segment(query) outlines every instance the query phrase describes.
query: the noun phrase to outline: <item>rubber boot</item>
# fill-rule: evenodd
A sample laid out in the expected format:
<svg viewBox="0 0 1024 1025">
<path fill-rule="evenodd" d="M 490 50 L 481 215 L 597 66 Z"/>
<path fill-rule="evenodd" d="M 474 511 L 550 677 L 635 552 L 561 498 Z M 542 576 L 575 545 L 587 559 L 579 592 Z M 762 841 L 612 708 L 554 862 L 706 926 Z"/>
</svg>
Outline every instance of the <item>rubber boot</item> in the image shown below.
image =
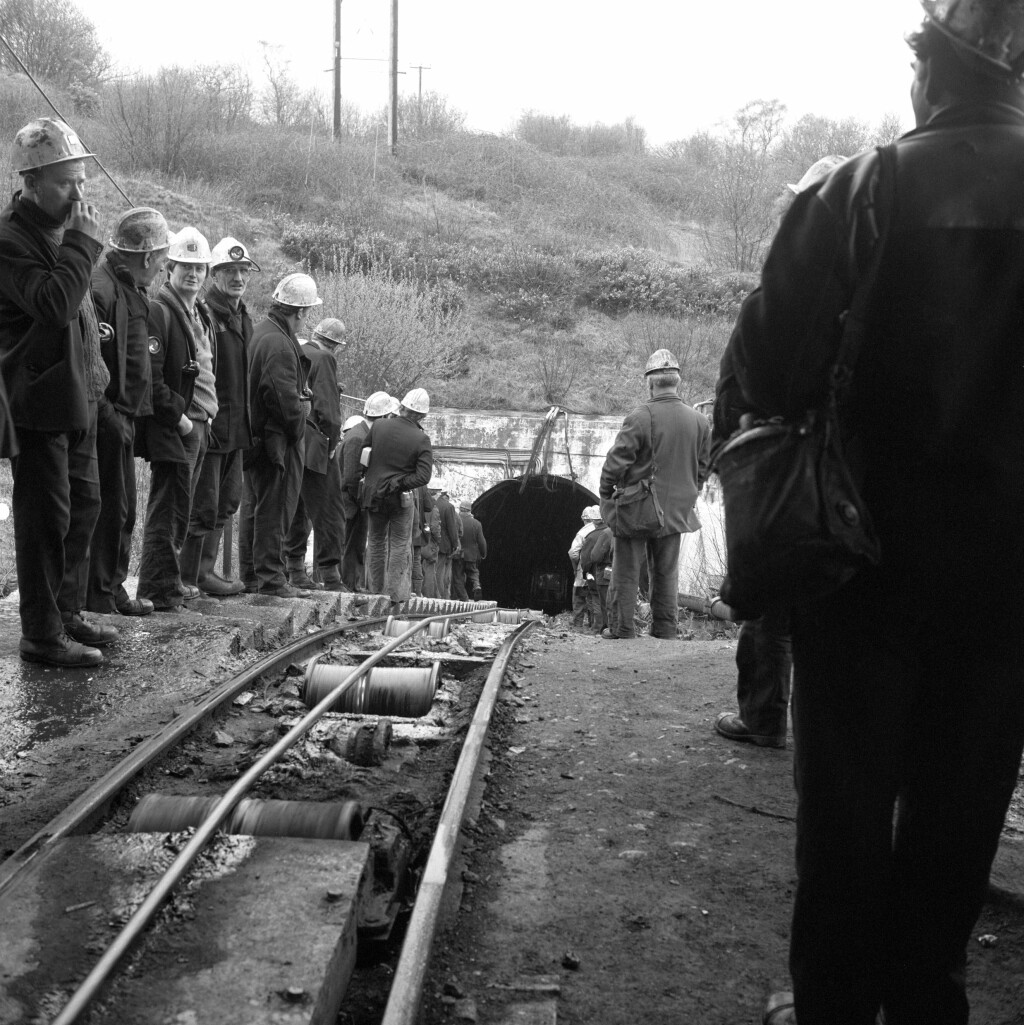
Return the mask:
<svg viewBox="0 0 1024 1025">
<path fill-rule="evenodd" d="M 179 570 L 183 588 L 183 598 L 187 601 L 201 596 L 201 592 L 196 583 L 198 577 L 202 552 L 203 537 L 187 536 L 183 544 L 179 557 Z"/>
<path fill-rule="evenodd" d="M 214 531 L 204 535 L 197 585 L 208 595 L 214 597 L 221 597 L 234 595 L 240 593 L 244 589 L 241 580 L 228 580 L 216 572 L 214 568 L 219 547 L 221 535 L 220 531 Z"/>
<path fill-rule="evenodd" d="M 323 585 L 313 580 L 306 572 L 304 560 L 300 559 L 293 559 L 289 558 L 287 561 L 287 572 L 289 583 L 298 588 L 308 590 L 312 590 L 323 589 Z"/>
</svg>

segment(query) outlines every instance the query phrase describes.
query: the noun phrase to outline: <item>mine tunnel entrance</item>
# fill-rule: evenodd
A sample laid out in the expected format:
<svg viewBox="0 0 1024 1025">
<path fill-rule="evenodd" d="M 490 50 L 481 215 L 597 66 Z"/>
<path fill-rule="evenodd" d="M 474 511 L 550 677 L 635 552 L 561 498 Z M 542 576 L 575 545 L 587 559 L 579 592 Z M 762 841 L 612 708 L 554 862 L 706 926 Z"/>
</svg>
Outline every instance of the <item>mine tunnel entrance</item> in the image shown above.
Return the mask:
<svg viewBox="0 0 1024 1025">
<path fill-rule="evenodd" d="M 597 497 L 579 484 L 557 475 L 531 476 L 523 489 L 523 478 L 501 481 L 473 502 L 473 513 L 480 520 L 488 548 L 487 558 L 480 565 L 481 585 L 484 599 L 497 601 L 500 607 L 540 609 L 550 615 L 571 608 L 573 575 L 567 552 L 575 535 L 582 526 L 581 515 L 584 508 L 598 503 Z"/>
</svg>

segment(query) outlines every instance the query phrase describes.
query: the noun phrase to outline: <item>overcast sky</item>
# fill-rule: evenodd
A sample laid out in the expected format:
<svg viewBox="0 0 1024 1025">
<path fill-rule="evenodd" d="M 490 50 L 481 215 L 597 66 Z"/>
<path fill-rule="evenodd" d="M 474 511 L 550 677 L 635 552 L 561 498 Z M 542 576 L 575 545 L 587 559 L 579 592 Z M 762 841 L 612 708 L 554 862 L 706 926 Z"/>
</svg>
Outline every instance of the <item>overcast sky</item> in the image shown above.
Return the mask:
<svg viewBox="0 0 1024 1025">
<path fill-rule="evenodd" d="M 895 113 L 911 128 L 909 52 L 902 37 L 922 20 L 919 0 L 861 0 L 856 4 L 814 0 L 634 0 L 612 4 L 609 0 L 400 0 L 399 50 L 400 92 L 415 94 L 421 64 L 423 88 L 435 90 L 468 115 L 468 128 L 499 132 L 509 130 L 522 110 L 569 115 L 577 123 L 615 123 L 631 115 L 658 144 L 722 123 L 748 100 L 777 98 L 787 105 L 791 119 L 810 112 L 839 119 L 851 115 L 875 125 L 886 113 Z M 297 79 L 331 97 L 334 0 L 251 0 L 247 3 L 153 4 L 135 6 L 128 0 L 77 0 L 113 57 L 124 68 L 152 70 L 163 64 L 239 63 L 248 67 L 259 86 L 261 39 L 276 44 Z M 390 0 L 342 0 L 342 95 L 367 111 L 387 103 Z"/>
</svg>

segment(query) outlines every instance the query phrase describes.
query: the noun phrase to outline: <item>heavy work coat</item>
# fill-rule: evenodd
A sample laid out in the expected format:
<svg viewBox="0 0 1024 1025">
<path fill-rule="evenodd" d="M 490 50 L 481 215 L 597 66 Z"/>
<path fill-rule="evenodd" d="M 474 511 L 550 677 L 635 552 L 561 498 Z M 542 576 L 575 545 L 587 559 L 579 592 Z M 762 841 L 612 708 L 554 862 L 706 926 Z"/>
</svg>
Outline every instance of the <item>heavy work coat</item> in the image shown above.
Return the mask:
<svg viewBox="0 0 1024 1025">
<path fill-rule="evenodd" d="M 616 486 L 627 487 L 648 477 L 656 463 L 656 490 L 664 512 L 664 526 L 658 537 L 701 529 L 694 507 L 700 490 L 708 474 L 710 426 L 707 419 L 674 394 L 655 397 L 630 412 L 606 457 L 600 479 L 599 494 L 602 499 L 609 499 Z"/>
<path fill-rule="evenodd" d="M 455 509 L 452 505 L 447 494 L 442 492 L 435 498 L 435 512 L 437 519 L 435 540 L 437 541 L 440 554 L 445 555 L 450 555 L 459 548 L 461 533 L 461 522 Z M 435 530 L 432 519 L 432 530 Z"/>
<path fill-rule="evenodd" d="M 10 421 L 19 427 L 39 431 L 65 432 L 87 429 L 89 421 L 83 342 L 78 310 L 90 286 L 92 269 L 102 250 L 101 244 L 80 231 L 66 230 L 59 245 L 46 234 L 62 227 L 34 203 L 22 199 L 19 191 L 0 215 L 0 372 L 11 411 L 0 416 L 0 426 L 6 423 L 4 443 L 13 436 Z"/>
<path fill-rule="evenodd" d="M 485 558 L 487 553 L 487 546 L 480 522 L 473 515 L 470 511 L 461 511 L 459 515 L 462 523 L 462 558 L 464 562 L 478 562 Z"/>
<path fill-rule="evenodd" d="M 361 453 L 366 444 L 366 439 L 369 433 L 370 424 L 364 420 L 343 433 L 341 457 L 342 463 L 342 481 L 343 501 L 346 517 L 355 516 L 359 509 L 360 488 L 364 469 L 360 462 Z"/>
<path fill-rule="evenodd" d="M 892 216 L 891 232 L 866 315 L 867 334 L 842 418 L 864 466 L 864 494 L 883 545 L 883 562 L 911 592 L 933 596 L 943 589 L 1019 595 L 1024 567 L 1024 443 L 1024 356 L 1021 344 L 1024 300 L 1024 110 L 991 101 L 948 108 L 896 142 L 895 211 L 883 209 L 877 151 L 860 154 L 837 169 L 818 190 L 799 195 L 783 221 L 763 269 L 762 286 L 745 300 L 726 353 L 746 403 L 765 414 L 799 417 L 825 395 L 839 340 L 839 322 L 868 263 L 880 225 Z M 963 481 L 963 494 L 953 494 L 950 482 Z"/>
<path fill-rule="evenodd" d="M 240 300 L 236 311 L 221 290 L 212 285 L 205 294 L 206 307 L 210 315 L 216 339 L 215 356 L 215 370 L 218 411 L 212 425 L 210 449 L 223 453 L 247 449 L 253 444 L 249 391 L 249 349 L 253 332 L 253 325 L 245 303 Z"/>
<path fill-rule="evenodd" d="M 333 354 L 314 340 L 302 345 L 302 351 L 310 363 L 307 386 L 311 394 L 311 411 L 306 423 L 306 469 L 326 475 L 330 456 L 339 443 L 342 422 L 337 379 L 337 363 Z"/>
<path fill-rule="evenodd" d="M 196 345 L 189 319 L 181 299 L 166 282 L 150 305 L 149 326 L 149 347 L 152 377 L 152 414 L 138 421 L 135 444 L 135 454 L 152 462 L 188 462 L 177 426 L 192 401 L 195 377 L 183 373 L 183 368 L 196 358 Z M 217 350 L 211 322 L 204 303 L 197 299 L 195 306 L 196 315 L 209 333 L 213 350 L 213 369 L 217 373 Z"/>
<path fill-rule="evenodd" d="M 285 452 L 288 447 L 300 446 L 304 439 L 306 413 L 309 403 L 303 401 L 309 361 L 302 352 L 297 338 L 279 311 L 272 309 L 265 320 L 255 327 L 250 350 L 250 369 L 249 386 L 253 433 L 257 447 L 262 447 L 264 454 L 273 465 L 284 467 Z"/>
<path fill-rule="evenodd" d="M 107 342 L 101 342 L 101 353 L 111 377 L 104 397 L 119 413 L 131 418 L 143 417 L 152 414 L 151 380 L 152 374 L 149 347 L 148 315 L 150 303 L 145 291 L 137 286 L 128 270 L 111 261 L 109 255 L 96 267 L 92 276 L 92 292 L 98 320 L 110 325 L 114 334 Z"/>
<path fill-rule="evenodd" d="M 371 449 L 370 461 L 365 473 L 362 506 L 367 509 L 379 506 L 388 496 L 408 492 L 429 482 L 433 465 L 432 447 L 429 439 L 419 424 L 404 415 L 374 421 L 365 442 Z"/>
</svg>

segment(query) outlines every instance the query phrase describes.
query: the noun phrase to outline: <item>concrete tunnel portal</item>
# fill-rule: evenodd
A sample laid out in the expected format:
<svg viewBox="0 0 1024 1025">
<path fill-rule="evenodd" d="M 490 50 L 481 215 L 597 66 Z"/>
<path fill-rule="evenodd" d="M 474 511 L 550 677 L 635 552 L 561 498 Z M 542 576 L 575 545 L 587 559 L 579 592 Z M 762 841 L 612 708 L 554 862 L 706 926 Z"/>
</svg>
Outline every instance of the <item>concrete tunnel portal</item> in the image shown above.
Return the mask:
<svg viewBox="0 0 1024 1025">
<path fill-rule="evenodd" d="M 576 482 L 550 473 L 525 479 L 519 478 L 501 481 L 479 496 L 473 503 L 472 510 L 481 523 L 488 549 L 487 557 L 480 565 L 481 586 L 484 599 L 497 601 L 499 607 L 539 609 L 550 615 L 571 609 L 573 576 L 567 553 L 573 538 L 582 525 L 581 514 L 584 508 L 599 503 L 596 495 Z"/>
</svg>

